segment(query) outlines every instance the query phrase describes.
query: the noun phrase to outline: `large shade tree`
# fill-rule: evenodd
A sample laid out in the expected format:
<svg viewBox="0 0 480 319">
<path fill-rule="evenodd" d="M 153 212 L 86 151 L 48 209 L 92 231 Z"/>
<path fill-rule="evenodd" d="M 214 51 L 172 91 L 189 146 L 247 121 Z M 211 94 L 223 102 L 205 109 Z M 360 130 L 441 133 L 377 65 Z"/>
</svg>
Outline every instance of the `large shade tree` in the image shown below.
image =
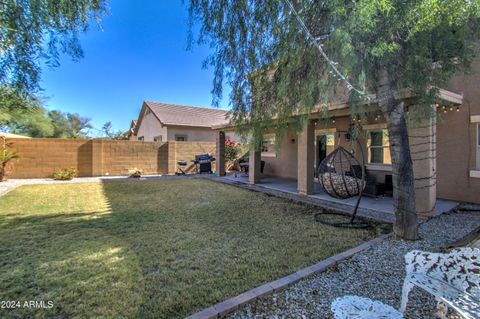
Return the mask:
<svg viewBox="0 0 480 319">
<path fill-rule="evenodd" d="M 77 60 L 81 58 L 83 54 L 79 41 L 79 34 L 87 29 L 91 21 L 99 22 L 102 15 L 105 11 L 105 0 L 1 0 L 0 5 L 0 85 L 6 85 L 16 90 L 17 93 L 24 97 L 38 91 L 41 75 L 42 63 L 54 67 L 59 65 L 59 54 L 66 54 Z"/>
<path fill-rule="evenodd" d="M 480 7 L 479 0 L 322 0 L 318 1 L 306 0 L 189 0 L 189 7 L 191 27 L 200 22 L 199 36 L 191 32 L 191 43 L 209 44 L 215 52 L 205 62 L 215 68 L 213 92 L 215 104 L 220 100 L 224 83 L 231 85 L 232 120 L 242 134 L 253 136 L 253 144 L 258 145 L 264 131 L 273 129 L 281 137 L 289 121 L 292 128 L 292 115 L 308 114 L 322 105 L 327 106 L 338 94 L 338 89 L 344 87 L 349 94 L 349 103 L 352 116 L 364 115 L 373 106 L 386 118 L 391 151 L 396 217 L 394 232 L 402 238 L 413 239 L 417 238 L 417 222 L 413 168 L 407 132 L 407 112 L 404 102 L 396 97 L 395 92 L 407 90 L 416 97 L 415 106 L 409 113 L 411 118 L 434 116 L 430 106 L 437 101 L 438 90 L 457 72 L 468 70 L 478 51 Z M 322 107 L 323 112 L 328 118 L 328 108 Z M 296 116 L 300 124 L 306 119 Z"/>
</svg>

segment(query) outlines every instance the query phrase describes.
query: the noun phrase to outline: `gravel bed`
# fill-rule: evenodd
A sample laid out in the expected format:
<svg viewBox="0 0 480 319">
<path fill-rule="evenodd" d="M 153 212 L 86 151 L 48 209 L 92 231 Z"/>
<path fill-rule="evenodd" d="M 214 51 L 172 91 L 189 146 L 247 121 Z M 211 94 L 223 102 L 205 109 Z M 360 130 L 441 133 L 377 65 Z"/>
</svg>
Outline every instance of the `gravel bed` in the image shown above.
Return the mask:
<svg viewBox="0 0 480 319">
<path fill-rule="evenodd" d="M 244 306 L 224 318 L 333 318 L 329 307 L 335 298 L 346 295 L 358 295 L 381 301 L 398 309 L 400 304 L 401 292 L 405 272 L 404 267 L 404 256 L 409 250 L 418 249 L 428 251 L 436 251 L 454 241 L 463 237 L 480 225 L 480 212 L 464 212 L 452 211 L 420 224 L 420 240 L 413 242 L 398 240 L 388 239 L 368 250 L 358 254 L 328 271 L 304 280 L 281 292 L 261 298 Z M 405 318 L 435 318 L 435 301 L 433 297 L 415 287 L 410 294 L 409 301 Z M 451 311 L 448 318 L 461 318 Z"/>
</svg>

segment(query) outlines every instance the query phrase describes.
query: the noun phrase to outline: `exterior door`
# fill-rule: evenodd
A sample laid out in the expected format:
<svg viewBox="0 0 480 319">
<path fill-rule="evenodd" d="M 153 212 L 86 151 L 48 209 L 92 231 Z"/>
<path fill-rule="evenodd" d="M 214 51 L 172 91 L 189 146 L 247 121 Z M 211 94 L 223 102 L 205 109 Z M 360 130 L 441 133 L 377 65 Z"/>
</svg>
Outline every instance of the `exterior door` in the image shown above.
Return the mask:
<svg viewBox="0 0 480 319">
<path fill-rule="evenodd" d="M 327 136 L 325 135 L 317 135 L 316 138 L 316 163 L 315 176 L 317 176 L 317 170 L 319 166 L 319 165 L 327 155 Z"/>
</svg>

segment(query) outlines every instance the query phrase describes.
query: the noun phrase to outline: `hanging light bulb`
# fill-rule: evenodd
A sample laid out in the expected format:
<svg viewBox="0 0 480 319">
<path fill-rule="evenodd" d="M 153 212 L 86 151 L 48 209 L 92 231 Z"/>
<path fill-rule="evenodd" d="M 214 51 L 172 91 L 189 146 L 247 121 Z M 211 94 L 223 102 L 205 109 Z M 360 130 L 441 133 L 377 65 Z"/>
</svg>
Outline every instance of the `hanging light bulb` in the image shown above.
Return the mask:
<svg viewBox="0 0 480 319">
<path fill-rule="evenodd" d="M 451 106 L 450 109 L 450 111 L 453 111 L 453 106 Z"/>
<path fill-rule="evenodd" d="M 460 109 L 457 105 L 456 112 L 460 112 Z"/>
<path fill-rule="evenodd" d="M 336 122 L 335 117 L 332 118 L 332 123 L 335 124 Z"/>
</svg>

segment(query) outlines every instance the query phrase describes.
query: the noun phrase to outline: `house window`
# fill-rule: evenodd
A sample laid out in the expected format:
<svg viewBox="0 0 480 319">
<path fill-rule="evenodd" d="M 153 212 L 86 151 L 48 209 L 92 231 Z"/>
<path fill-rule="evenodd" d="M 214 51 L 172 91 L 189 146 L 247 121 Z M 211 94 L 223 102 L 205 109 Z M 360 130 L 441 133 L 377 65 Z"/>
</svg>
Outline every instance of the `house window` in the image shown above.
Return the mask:
<svg viewBox="0 0 480 319">
<path fill-rule="evenodd" d="M 390 149 L 389 144 L 388 133 L 386 129 L 380 129 L 376 130 L 372 130 L 368 131 L 367 139 L 368 157 L 368 163 L 375 164 L 391 164 Z"/>
<path fill-rule="evenodd" d="M 273 134 L 266 134 L 268 135 L 264 135 L 262 143 L 261 154 L 263 156 L 270 157 L 274 157 L 276 156 L 275 143 L 275 135 Z"/>
<path fill-rule="evenodd" d="M 162 135 L 158 135 L 160 136 L 155 136 L 154 138 L 154 142 L 162 142 Z"/>
<path fill-rule="evenodd" d="M 175 135 L 175 141 L 179 141 L 183 142 L 187 141 L 187 135 Z"/>
<path fill-rule="evenodd" d="M 138 139 L 138 141 L 143 141 L 144 140 L 144 136 L 139 136 Z"/>
</svg>

